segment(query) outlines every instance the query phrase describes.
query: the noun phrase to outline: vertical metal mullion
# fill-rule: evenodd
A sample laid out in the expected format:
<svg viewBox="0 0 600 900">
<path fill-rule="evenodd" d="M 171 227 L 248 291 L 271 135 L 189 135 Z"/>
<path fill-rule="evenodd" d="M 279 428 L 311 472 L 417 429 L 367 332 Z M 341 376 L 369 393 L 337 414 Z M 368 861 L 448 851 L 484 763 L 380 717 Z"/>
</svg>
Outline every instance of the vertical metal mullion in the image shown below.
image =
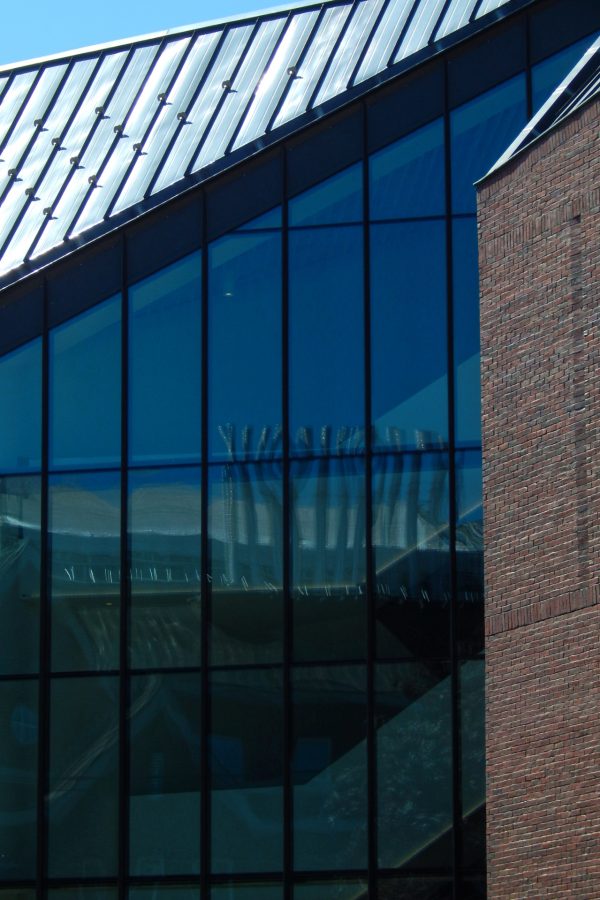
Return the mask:
<svg viewBox="0 0 600 900">
<path fill-rule="evenodd" d="M 40 624 L 38 702 L 39 729 L 38 740 L 37 830 L 36 884 L 38 900 L 44 897 L 48 865 L 47 850 L 48 837 L 47 832 L 48 813 L 46 800 L 49 786 L 50 690 L 50 645 L 49 564 L 49 478 L 48 474 L 49 460 L 49 343 L 47 282 L 45 278 L 43 283 L 42 342 L 42 460 L 40 534 Z"/>
<path fill-rule="evenodd" d="M 377 872 L 378 866 L 377 821 L 377 775 L 375 713 L 375 632 L 376 628 L 375 609 L 374 559 L 372 541 L 372 461 L 371 353 L 371 301 L 370 230 L 369 218 L 370 212 L 370 198 L 367 107 L 364 101 L 361 105 L 363 122 L 363 271 L 364 311 L 365 443 L 365 504 L 367 635 L 367 763 L 368 869 L 368 895 L 371 900 L 376 900 L 378 893 Z"/>
<path fill-rule="evenodd" d="M 122 236 L 120 241 L 121 259 L 121 448 L 120 565 L 121 569 L 120 590 L 119 704 L 119 807 L 118 894 L 120 900 L 127 900 L 127 884 L 129 856 L 129 753 L 128 708 L 129 694 L 128 669 L 129 603 L 130 597 L 128 523 L 128 394 L 129 368 L 128 360 L 129 342 L 129 307 L 128 296 L 126 238 Z"/>
<path fill-rule="evenodd" d="M 201 663 L 202 667 L 201 688 L 201 796 L 200 810 L 201 840 L 200 852 L 202 900 L 207 900 L 210 895 L 210 802 L 209 779 L 210 774 L 209 757 L 210 704 L 209 677 L 209 636 L 211 588 L 208 576 L 209 562 L 208 533 L 208 493 L 209 489 L 208 468 L 208 294 L 209 288 L 207 226 L 207 205 L 206 196 L 202 194 L 201 257 L 201 318 L 202 322 L 201 347 L 201 549 L 201 601 L 202 605 L 201 628 Z"/>
<path fill-rule="evenodd" d="M 283 484 L 283 598 L 283 701 L 284 727 L 284 809 L 284 852 L 283 857 L 284 871 L 283 900 L 292 900 L 293 892 L 293 794 L 292 771 L 293 737 L 293 698 L 292 685 L 293 617 L 291 583 L 291 537 L 289 407 L 289 236 L 287 146 L 283 147 L 282 154 L 282 366 L 282 410 Z"/>
<path fill-rule="evenodd" d="M 456 555 L 456 497 L 455 406 L 454 349 L 453 259 L 451 137 L 449 99 L 449 68 L 447 58 L 444 63 L 444 124 L 445 166 L 447 307 L 448 420 L 449 484 L 449 533 L 450 555 L 451 594 L 450 648 L 451 662 L 452 781 L 453 833 L 453 884 L 454 900 L 461 900 L 461 885 L 460 872 L 462 864 L 462 808 L 460 759 L 461 755 L 459 673 L 457 654 L 458 646 L 458 609 Z"/>
</svg>

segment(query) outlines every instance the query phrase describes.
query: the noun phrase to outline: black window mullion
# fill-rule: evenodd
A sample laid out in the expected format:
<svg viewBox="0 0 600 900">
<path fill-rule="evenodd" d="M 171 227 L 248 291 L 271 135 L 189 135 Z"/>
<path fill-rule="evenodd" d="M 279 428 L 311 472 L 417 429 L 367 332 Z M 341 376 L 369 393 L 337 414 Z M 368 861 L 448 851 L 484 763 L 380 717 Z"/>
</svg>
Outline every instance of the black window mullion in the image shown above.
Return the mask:
<svg viewBox="0 0 600 900">
<path fill-rule="evenodd" d="M 127 472 L 128 456 L 128 392 L 129 370 L 128 358 L 129 348 L 129 304 L 128 300 L 126 244 L 123 236 L 120 243 L 121 251 L 121 470 L 120 547 L 121 569 L 120 594 L 120 645 L 119 649 L 120 671 L 119 694 L 119 797 L 118 801 L 119 815 L 118 832 L 119 838 L 118 861 L 118 900 L 127 900 L 127 881 L 129 866 L 129 732 L 128 708 L 129 700 L 128 663 L 130 584 L 129 575 L 128 506 Z"/>
<path fill-rule="evenodd" d="M 207 228 L 208 205 L 204 196 L 202 207 L 201 239 L 202 243 L 201 264 L 202 268 L 201 287 L 202 318 L 201 339 L 202 343 L 201 356 L 201 495 L 201 599 L 202 606 L 201 623 L 201 662 L 202 668 L 201 695 L 201 769 L 200 828 L 201 841 L 200 852 L 200 879 L 202 890 L 201 897 L 205 900 L 210 897 L 210 800 L 209 779 L 210 775 L 209 752 L 210 708 L 209 659 L 209 631 L 211 596 L 211 586 L 209 578 L 208 509 L 209 496 L 208 435 L 208 295 L 209 286 Z"/>
</svg>

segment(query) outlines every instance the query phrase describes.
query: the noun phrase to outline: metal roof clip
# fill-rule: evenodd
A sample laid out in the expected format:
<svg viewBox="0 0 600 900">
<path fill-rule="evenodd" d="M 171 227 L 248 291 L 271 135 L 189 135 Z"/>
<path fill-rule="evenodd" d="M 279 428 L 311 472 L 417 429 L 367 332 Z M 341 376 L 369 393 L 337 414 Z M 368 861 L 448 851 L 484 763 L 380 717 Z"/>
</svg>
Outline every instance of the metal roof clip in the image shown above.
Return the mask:
<svg viewBox="0 0 600 900">
<path fill-rule="evenodd" d="M 8 177 L 12 178 L 16 177 L 17 173 L 17 169 L 15 168 L 10 168 L 7 173 L 8 175 Z"/>
<path fill-rule="evenodd" d="M 88 183 L 94 187 L 97 183 L 97 175 L 90 175 L 88 179 Z"/>
<path fill-rule="evenodd" d="M 142 151 L 142 144 L 141 142 L 137 142 L 133 144 L 133 148 L 134 152 L 138 153 Z"/>
<path fill-rule="evenodd" d="M 29 187 L 25 189 L 25 195 L 31 198 L 35 197 L 35 188 L 33 187 Z"/>
<path fill-rule="evenodd" d="M 162 92 L 157 95 L 157 99 L 159 103 L 166 103 L 167 94 L 164 92 Z"/>
<path fill-rule="evenodd" d="M 61 142 L 61 138 L 59 137 L 53 137 L 51 140 L 51 144 L 54 146 L 60 146 Z"/>
<path fill-rule="evenodd" d="M 98 116 L 103 116 L 105 111 L 105 107 L 103 106 L 99 106 L 95 108 L 95 114 Z"/>
<path fill-rule="evenodd" d="M 47 217 L 51 217 L 53 213 L 53 211 L 52 207 L 45 207 L 43 211 L 43 215 Z"/>
<path fill-rule="evenodd" d="M 124 129 L 124 127 L 122 124 L 118 124 L 114 126 L 113 130 L 115 134 L 122 134 Z"/>
<path fill-rule="evenodd" d="M 298 69 L 297 66 L 293 65 L 289 67 L 288 66 L 287 72 L 288 76 L 293 77 L 297 77 L 298 73 Z"/>
<path fill-rule="evenodd" d="M 231 90 L 232 86 L 232 81 L 229 79 L 227 79 L 222 82 L 222 89 L 226 91 L 227 91 Z"/>
<path fill-rule="evenodd" d="M 34 120 L 34 127 L 35 127 L 39 129 L 43 128 L 44 122 L 43 118 L 38 118 Z"/>
<path fill-rule="evenodd" d="M 76 166 L 78 166 L 80 161 L 80 157 L 78 156 L 74 156 L 70 158 L 70 164 Z"/>
<path fill-rule="evenodd" d="M 183 122 L 185 122 L 187 118 L 187 114 L 185 111 L 181 111 L 177 113 L 177 119 Z"/>
</svg>

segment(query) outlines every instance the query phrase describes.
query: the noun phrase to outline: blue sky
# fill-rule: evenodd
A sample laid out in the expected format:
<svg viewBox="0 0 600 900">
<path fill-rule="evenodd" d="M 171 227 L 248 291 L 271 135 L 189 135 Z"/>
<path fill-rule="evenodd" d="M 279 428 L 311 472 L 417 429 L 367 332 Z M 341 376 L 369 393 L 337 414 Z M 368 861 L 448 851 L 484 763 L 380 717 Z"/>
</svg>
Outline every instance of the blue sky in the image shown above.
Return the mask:
<svg viewBox="0 0 600 900">
<path fill-rule="evenodd" d="M 238 14 L 284 4 L 284 0 L 101 0 L 95 3 L 79 3 L 74 0 L 25 0 L 21 3 L 7 0 L 2 5 L 2 26 L 0 30 L 0 65 L 136 35 Z"/>
</svg>

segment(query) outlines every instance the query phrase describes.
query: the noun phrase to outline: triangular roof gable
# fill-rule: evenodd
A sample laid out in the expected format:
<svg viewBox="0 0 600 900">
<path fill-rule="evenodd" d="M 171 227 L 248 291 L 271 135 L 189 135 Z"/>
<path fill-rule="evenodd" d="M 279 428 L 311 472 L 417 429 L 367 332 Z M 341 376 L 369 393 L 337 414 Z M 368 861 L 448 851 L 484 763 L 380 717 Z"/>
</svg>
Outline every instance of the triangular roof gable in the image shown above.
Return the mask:
<svg viewBox="0 0 600 900">
<path fill-rule="evenodd" d="M 494 10 L 510 11 L 519 0 L 328 0 L 157 34 L 0 69 L 0 281 L 7 284 L 168 199 L 241 160 L 382 81 L 448 45 L 470 30 L 486 24 Z"/>
</svg>

